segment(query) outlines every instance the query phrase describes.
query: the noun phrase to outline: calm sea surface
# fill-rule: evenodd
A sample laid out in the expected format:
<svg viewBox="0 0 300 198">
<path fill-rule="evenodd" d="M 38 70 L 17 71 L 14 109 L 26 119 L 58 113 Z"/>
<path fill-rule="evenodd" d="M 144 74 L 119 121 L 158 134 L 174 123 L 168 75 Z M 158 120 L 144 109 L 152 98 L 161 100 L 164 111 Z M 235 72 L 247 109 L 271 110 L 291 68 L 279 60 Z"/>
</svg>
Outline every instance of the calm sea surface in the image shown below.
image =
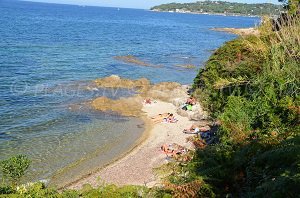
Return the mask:
<svg viewBox="0 0 300 198">
<path fill-rule="evenodd" d="M 193 64 L 200 68 L 212 52 L 226 41 L 233 39 L 234 35 L 208 30 L 214 27 L 249 27 L 259 23 L 259 18 L 217 16 L 151 12 L 146 10 L 107 8 L 46 4 L 0 0 L 0 146 L 0 160 L 16 154 L 26 154 L 32 159 L 32 164 L 25 180 L 33 180 L 47 179 L 54 183 L 63 183 L 87 173 L 100 165 L 104 165 L 120 154 L 132 147 L 136 141 L 140 138 L 143 131 L 143 124 L 141 119 L 122 117 L 115 114 L 93 111 L 86 103 L 96 97 L 104 95 L 113 98 L 134 94 L 125 90 L 110 90 L 96 89 L 91 82 L 97 78 L 115 74 L 124 77 L 134 79 L 142 77 L 150 78 L 151 82 L 176 81 L 185 84 L 191 84 L 197 70 L 185 70 L 177 65 Z M 164 67 L 156 68 L 133 65 L 118 61 L 113 56 L 132 55 L 145 62 Z"/>
</svg>

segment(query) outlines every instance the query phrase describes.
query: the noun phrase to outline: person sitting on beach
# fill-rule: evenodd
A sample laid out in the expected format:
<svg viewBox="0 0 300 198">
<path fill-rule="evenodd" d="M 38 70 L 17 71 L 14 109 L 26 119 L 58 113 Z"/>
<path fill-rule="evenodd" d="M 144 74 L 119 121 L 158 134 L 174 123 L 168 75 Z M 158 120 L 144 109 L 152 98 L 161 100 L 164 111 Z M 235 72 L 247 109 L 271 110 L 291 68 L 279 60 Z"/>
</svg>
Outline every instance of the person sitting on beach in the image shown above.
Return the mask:
<svg viewBox="0 0 300 198">
<path fill-rule="evenodd" d="M 193 97 L 189 97 L 186 102 L 183 106 L 182 108 L 183 110 L 187 110 L 192 111 L 193 104 L 194 105 L 196 105 L 196 99 Z"/>
<path fill-rule="evenodd" d="M 192 106 L 196 104 L 196 99 L 193 97 L 189 97 L 186 102 L 187 105 L 192 105 Z"/>
</svg>

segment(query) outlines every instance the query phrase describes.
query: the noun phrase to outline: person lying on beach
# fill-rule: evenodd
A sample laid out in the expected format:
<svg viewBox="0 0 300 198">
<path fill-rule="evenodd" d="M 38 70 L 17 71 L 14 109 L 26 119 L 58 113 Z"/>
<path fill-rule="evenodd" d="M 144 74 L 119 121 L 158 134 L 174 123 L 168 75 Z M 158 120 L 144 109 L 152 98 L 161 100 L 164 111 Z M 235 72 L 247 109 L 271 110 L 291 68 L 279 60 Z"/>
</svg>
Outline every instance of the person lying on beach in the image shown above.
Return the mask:
<svg viewBox="0 0 300 198">
<path fill-rule="evenodd" d="M 165 123 L 176 123 L 178 121 L 173 114 L 169 114 L 169 116 L 163 119 L 162 122 Z"/>
<path fill-rule="evenodd" d="M 174 116 L 172 113 L 166 113 L 162 114 L 157 115 L 159 116 L 151 117 L 151 118 L 154 123 L 176 123 L 178 121 Z"/>
<path fill-rule="evenodd" d="M 189 129 L 185 129 L 184 128 L 183 133 L 189 133 L 194 134 L 206 132 L 210 130 L 210 127 L 208 126 L 200 127 L 196 125 L 193 124 Z"/>
<path fill-rule="evenodd" d="M 189 128 L 191 129 L 185 129 L 184 128 L 183 133 L 188 134 L 195 134 L 199 135 L 199 138 L 204 140 L 207 141 L 212 141 L 210 140 L 213 135 L 213 133 L 211 133 L 211 128 L 208 126 L 200 127 L 196 125 L 193 125 Z"/>
<path fill-rule="evenodd" d="M 166 144 L 165 144 L 161 146 L 161 150 L 168 156 L 172 156 L 173 157 L 175 156 L 186 152 L 186 149 L 180 145 L 176 144 L 177 143 L 173 143 L 168 145 Z"/>
<path fill-rule="evenodd" d="M 181 159 L 181 161 L 185 161 L 185 162 L 191 159 L 190 156 L 186 155 L 188 151 L 188 149 L 187 149 L 182 146 L 175 143 L 171 144 L 168 144 L 170 145 L 165 144 L 161 146 L 161 151 L 162 149 L 163 153 L 167 155 L 167 157 L 171 157 L 177 160 Z"/>
<path fill-rule="evenodd" d="M 164 114 L 159 114 L 156 116 L 151 117 L 152 121 L 157 122 L 162 122 L 164 118 L 165 118 L 169 117 L 170 113 L 162 113 Z"/>
</svg>

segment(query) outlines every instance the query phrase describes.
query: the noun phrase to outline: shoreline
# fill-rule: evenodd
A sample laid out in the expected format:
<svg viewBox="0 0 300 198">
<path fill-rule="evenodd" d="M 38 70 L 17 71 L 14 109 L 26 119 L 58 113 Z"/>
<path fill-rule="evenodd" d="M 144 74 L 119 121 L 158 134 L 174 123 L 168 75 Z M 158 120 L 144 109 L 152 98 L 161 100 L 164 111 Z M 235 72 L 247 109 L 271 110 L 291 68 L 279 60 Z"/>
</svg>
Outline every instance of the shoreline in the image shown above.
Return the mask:
<svg viewBox="0 0 300 198">
<path fill-rule="evenodd" d="M 151 120 L 147 119 L 147 117 L 146 116 L 142 116 L 138 118 L 143 121 L 144 126 L 144 130 L 143 130 L 142 134 L 130 148 L 119 155 L 115 157 L 109 162 L 108 162 L 92 171 L 73 181 L 68 183 L 65 185 L 59 187 L 58 190 L 61 190 L 68 189 L 74 185 L 75 185 L 81 181 L 84 180 L 94 174 L 101 171 L 106 168 L 116 163 L 124 158 L 125 158 L 132 153 L 137 149 L 144 144 L 144 143 L 148 138 L 153 127 Z"/>
<path fill-rule="evenodd" d="M 176 113 L 177 107 L 171 102 L 158 101 L 150 105 L 143 105 L 142 111 L 145 112 L 139 118 L 143 120 L 145 124 L 145 129 L 140 139 L 133 148 L 123 154 L 124 155 L 119 156 L 110 163 L 85 176 L 62 187 L 59 189 L 78 189 L 82 188 L 84 184 L 89 184 L 95 187 L 104 183 L 109 184 L 113 183 L 120 186 L 125 185 L 145 185 L 149 187 L 155 186 L 159 183 L 159 179 L 153 171 L 153 169 L 162 165 L 167 162 L 166 157 L 159 149 L 164 144 L 176 143 L 191 148 L 190 143 L 186 143 L 186 138 L 192 135 L 182 134 L 182 130 L 194 123 L 187 118 L 179 115 Z M 179 119 L 178 123 L 173 124 L 171 123 L 162 123 L 154 124 L 150 117 L 165 112 L 169 112 L 174 113 L 175 117 Z"/>
</svg>

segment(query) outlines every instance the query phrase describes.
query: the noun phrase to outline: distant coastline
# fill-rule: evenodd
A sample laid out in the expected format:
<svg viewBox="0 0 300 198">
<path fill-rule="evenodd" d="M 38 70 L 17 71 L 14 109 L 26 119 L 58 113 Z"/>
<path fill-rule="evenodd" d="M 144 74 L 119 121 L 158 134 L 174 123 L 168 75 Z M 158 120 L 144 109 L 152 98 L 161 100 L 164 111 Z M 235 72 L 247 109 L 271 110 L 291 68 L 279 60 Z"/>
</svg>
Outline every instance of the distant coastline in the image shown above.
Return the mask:
<svg viewBox="0 0 300 198">
<path fill-rule="evenodd" d="M 163 4 L 149 8 L 153 11 L 164 12 L 178 13 L 201 14 L 212 15 L 231 16 L 239 16 L 258 17 L 266 15 L 271 16 L 277 16 L 283 9 L 283 5 L 277 5 L 269 3 L 242 3 L 222 1 L 199 1 L 192 3 L 173 3 Z"/>
<path fill-rule="evenodd" d="M 244 17 L 252 17 L 250 18 L 258 17 L 262 17 L 258 15 L 249 15 L 251 14 L 247 15 L 242 14 L 226 13 L 222 13 L 206 12 L 195 12 L 183 10 L 177 10 L 175 11 L 171 10 L 167 11 L 163 10 L 153 9 L 151 11 L 151 9 L 148 11 L 155 12 L 159 12 L 172 13 L 187 14 L 204 15 L 210 15 L 227 16 Z"/>
</svg>

